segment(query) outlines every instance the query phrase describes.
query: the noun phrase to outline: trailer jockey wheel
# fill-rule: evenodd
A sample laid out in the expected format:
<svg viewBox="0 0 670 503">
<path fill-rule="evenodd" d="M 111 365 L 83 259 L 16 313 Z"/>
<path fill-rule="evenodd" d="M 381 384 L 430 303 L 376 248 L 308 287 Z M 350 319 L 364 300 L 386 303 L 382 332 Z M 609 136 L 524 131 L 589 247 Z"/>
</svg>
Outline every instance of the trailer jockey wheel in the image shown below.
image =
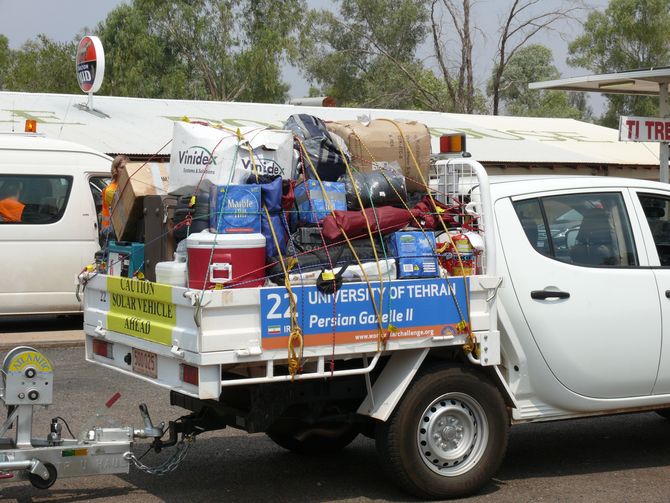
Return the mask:
<svg viewBox="0 0 670 503">
<path fill-rule="evenodd" d="M 42 479 L 38 474 L 29 473 L 28 476 L 29 480 L 34 487 L 38 489 L 47 489 L 52 486 L 55 482 L 57 478 L 57 471 L 53 464 L 48 463 L 44 463 L 45 467 L 49 473 L 49 476 L 47 480 Z"/>
</svg>

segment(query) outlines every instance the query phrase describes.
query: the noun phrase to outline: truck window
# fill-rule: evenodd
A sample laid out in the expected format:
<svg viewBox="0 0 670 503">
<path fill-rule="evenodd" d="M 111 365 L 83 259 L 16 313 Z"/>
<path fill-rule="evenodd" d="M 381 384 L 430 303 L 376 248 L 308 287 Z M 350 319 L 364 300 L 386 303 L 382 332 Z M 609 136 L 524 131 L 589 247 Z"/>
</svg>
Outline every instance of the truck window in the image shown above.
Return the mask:
<svg viewBox="0 0 670 503">
<path fill-rule="evenodd" d="M 540 253 L 551 258 L 565 262 L 585 266 L 628 267 L 637 266 L 638 262 L 630 224 L 621 193 L 585 193 L 543 197 L 514 202 L 514 207 L 525 233 L 533 247 Z"/>
<path fill-rule="evenodd" d="M 72 184 L 72 176 L 38 175 L 0 175 L 0 225 L 25 224 L 50 224 L 59 221 L 62 217 L 65 211 L 69 197 Z"/>
<path fill-rule="evenodd" d="M 648 194 L 639 194 L 638 196 L 643 209 L 652 234 L 659 258 L 661 266 L 670 266 L 670 199 L 658 195 Z"/>
</svg>

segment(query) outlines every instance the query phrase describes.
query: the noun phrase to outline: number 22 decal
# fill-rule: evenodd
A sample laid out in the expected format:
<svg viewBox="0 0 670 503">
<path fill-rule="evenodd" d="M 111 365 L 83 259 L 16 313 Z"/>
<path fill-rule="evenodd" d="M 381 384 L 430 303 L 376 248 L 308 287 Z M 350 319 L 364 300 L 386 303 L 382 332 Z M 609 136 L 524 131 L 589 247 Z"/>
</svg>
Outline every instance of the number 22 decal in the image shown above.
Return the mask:
<svg viewBox="0 0 670 503">
<path fill-rule="evenodd" d="M 278 294 L 272 293 L 267 296 L 268 300 L 273 302 L 273 304 L 269 311 L 267 315 L 267 319 L 273 319 L 290 318 L 290 301 L 284 313 L 280 314 L 278 311 L 280 307 L 282 302 L 282 297 Z M 289 297 L 289 293 L 285 292 L 283 296 L 284 300 L 288 301 Z M 298 302 L 295 294 L 293 294 L 294 301 Z"/>
</svg>

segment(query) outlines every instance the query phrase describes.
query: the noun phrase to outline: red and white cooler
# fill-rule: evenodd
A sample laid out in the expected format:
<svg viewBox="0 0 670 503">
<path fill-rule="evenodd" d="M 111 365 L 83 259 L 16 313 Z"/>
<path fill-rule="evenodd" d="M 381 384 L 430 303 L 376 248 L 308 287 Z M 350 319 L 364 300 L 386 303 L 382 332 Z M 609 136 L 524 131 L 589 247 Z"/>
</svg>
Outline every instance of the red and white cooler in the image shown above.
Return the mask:
<svg viewBox="0 0 670 503">
<path fill-rule="evenodd" d="M 205 231 L 192 234 L 186 240 L 188 259 L 188 280 L 189 288 L 196 289 L 229 288 L 248 288 L 262 286 L 265 282 L 265 236 L 259 233 L 247 234 L 217 234 Z"/>
</svg>

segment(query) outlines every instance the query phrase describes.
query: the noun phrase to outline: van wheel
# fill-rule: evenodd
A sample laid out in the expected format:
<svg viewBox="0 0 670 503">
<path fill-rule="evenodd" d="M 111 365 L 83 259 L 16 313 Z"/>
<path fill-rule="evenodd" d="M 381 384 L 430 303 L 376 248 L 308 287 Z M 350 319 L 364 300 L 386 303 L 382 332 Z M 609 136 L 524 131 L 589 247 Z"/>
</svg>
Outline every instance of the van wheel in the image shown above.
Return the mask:
<svg viewBox="0 0 670 503">
<path fill-rule="evenodd" d="M 441 366 L 429 368 L 418 375 L 387 422 L 380 424 L 377 433 L 376 444 L 381 464 L 392 480 L 396 480 L 408 492 L 422 499 L 438 499 L 464 497 L 475 493 L 483 487 L 498 470 L 506 450 L 508 439 L 509 421 L 506 406 L 497 388 L 479 372 L 464 366 Z"/>
<path fill-rule="evenodd" d="M 265 433 L 272 441 L 281 447 L 290 451 L 300 454 L 311 455 L 332 453 L 340 451 L 346 447 L 358 436 L 359 432 L 358 426 L 353 424 L 344 423 L 339 425 L 316 425 L 312 427 L 293 428 L 289 429 L 285 428 L 271 428 Z"/>
</svg>

